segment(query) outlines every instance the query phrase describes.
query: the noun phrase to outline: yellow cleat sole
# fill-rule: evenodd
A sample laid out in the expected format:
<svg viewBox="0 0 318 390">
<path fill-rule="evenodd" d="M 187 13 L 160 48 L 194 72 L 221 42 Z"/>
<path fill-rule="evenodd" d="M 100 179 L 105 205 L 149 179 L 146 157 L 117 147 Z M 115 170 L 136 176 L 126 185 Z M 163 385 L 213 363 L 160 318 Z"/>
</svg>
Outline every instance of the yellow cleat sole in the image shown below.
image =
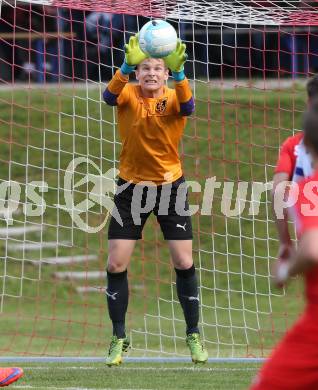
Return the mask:
<svg viewBox="0 0 318 390">
<path fill-rule="evenodd" d="M 206 361 L 194 360 L 193 360 L 191 361 L 195 364 L 204 364 L 208 361 L 204 360 Z"/>
<path fill-rule="evenodd" d="M 118 361 L 118 362 L 107 363 L 105 364 L 109 367 L 115 366 L 118 366 L 122 364 L 122 361 Z"/>
</svg>

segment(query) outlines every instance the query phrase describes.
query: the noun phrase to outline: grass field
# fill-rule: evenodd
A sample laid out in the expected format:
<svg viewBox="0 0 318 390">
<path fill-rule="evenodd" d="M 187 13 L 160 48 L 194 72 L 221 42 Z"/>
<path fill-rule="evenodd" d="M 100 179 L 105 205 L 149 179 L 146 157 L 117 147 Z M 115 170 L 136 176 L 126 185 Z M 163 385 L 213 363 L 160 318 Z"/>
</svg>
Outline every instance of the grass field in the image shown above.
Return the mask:
<svg viewBox="0 0 318 390">
<path fill-rule="evenodd" d="M 13 179 L 21 186 L 20 213 L 13 215 L 13 226 L 35 225 L 44 227 L 40 233 L 28 233 L 21 237 L 0 237 L 0 289 L 1 293 L 0 354 L 6 356 L 104 356 L 110 334 L 103 289 L 105 280 L 64 280 L 53 277 L 55 271 L 79 271 L 104 270 L 107 256 L 106 228 L 97 234 L 87 234 L 74 225 L 68 212 L 53 205 L 64 203 L 63 185 L 65 169 L 74 157 L 89 156 L 104 173 L 118 160 L 120 146 L 114 123 L 114 112 L 101 102 L 101 88 L 49 88 L 37 89 L 36 85 L 31 88 L 0 91 L 0 182 Z M 211 217 L 197 214 L 193 217 L 194 239 L 194 260 L 199 271 L 201 290 L 201 321 L 203 336 L 211 357 L 265 357 L 302 307 L 301 285 L 293 283 L 286 294 L 274 288 L 270 281 L 270 266 L 276 255 L 277 245 L 275 230 L 271 217 L 269 192 L 262 195 L 259 215 L 251 215 L 251 182 L 267 182 L 271 180 L 280 143 L 296 129 L 300 129 L 305 100 L 305 90 L 298 85 L 282 90 L 247 88 L 238 82 L 236 88 L 227 90 L 213 89 L 213 84 L 195 83 L 196 115 L 189 120 L 180 150 L 186 177 L 203 185 L 206 178 L 215 176 L 218 181 L 249 182 L 246 206 L 241 215 L 225 218 L 221 208 L 222 188 L 215 191 Z M 152 217 L 144 232 L 144 240 L 137 246 L 130 268 L 130 299 L 128 322 L 132 344 L 131 356 L 187 356 L 184 340 L 184 325 L 174 286 L 174 273 L 158 226 Z M 200 388 L 228 389 L 245 388 L 255 371 L 255 365 L 209 365 L 199 369 L 183 370 L 183 366 L 136 366 L 130 364 L 118 370 L 106 370 L 101 364 L 68 370 L 68 366 L 44 365 L 37 369 L 28 364 L 24 384 L 40 388 L 73 388 L 81 377 L 81 388 L 158 388 L 176 389 L 184 379 L 183 388 L 193 388 L 194 375 L 200 375 Z M 33 180 L 48 182 L 48 191 L 41 195 L 46 203 L 46 212 L 40 216 L 26 217 L 21 210 L 26 201 L 26 184 Z M 44 265 L 42 258 L 85 254 L 98 256 L 96 261 L 63 265 Z M 57 242 L 53 248 L 27 250 L 12 248 L 11 244 L 43 242 Z M 105 218 L 97 206 L 82 216 L 94 227 Z M 83 185 L 74 194 L 76 203 L 84 200 L 90 187 Z M 95 287 L 94 293 L 78 293 L 75 288 L 80 284 Z M 98 174 L 92 167 L 84 166 L 78 169 L 77 181 L 88 172 Z M 191 194 L 191 202 L 201 204 L 203 194 Z M 6 226 L 6 221 L 0 219 L 0 227 Z M 211 387 L 202 386 L 213 381 Z"/>
<path fill-rule="evenodd" d="M 15 388 L 27 388 L 41 390 L 52 389 L 73 389 L 136 389 L 140 390 L 147 389 L 159 390 L 163 389 L 172 390 L 188 389 L 195 390 L 207 389 L 220 390 L 232 390 L 246 389 L 257 371 L 259 365 L 253 364 L 209 364 L 199 367 L 188 364 L 165 364 L 153 363 L 153 365 L 128 363 L 118 368 L 110 369 L 99 363 L 91 364 L 61 364 L 49 363 L 45 365 L 34 363 L 28 363 L 24 365 L 25 375 L 11 387 Z"/>
</svg>

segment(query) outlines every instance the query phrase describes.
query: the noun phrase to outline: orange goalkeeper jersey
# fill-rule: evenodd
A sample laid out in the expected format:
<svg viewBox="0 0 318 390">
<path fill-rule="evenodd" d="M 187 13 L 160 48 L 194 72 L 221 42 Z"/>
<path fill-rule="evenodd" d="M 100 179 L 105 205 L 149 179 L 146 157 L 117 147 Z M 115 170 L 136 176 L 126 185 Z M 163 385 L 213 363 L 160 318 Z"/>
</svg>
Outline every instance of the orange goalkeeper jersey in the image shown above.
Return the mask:
<svg viewBox="0 0 318 390">
<path fill-rule="evenodd" d="M 128 83 L 128 77 L 123 76 L 118 69 L 104 92 L 104 98 L 107 104 L 118 106 L 118 125 L 122 147 L 120 158 L 120 178 L 135 183 L 142 181 L 151 181 L 157 184 L 163 183 L 167 172 L 171 172 L 171 181 L 175 181 L 183 175 L 178 150 L 178 146 L 186 124 L 186 116 L 192 113 L 194 109 L 194 104 L 190 87 L 187 79 L 175 83 L 175 89 L 164 87 L 163 95 L 159 98 L 146 98 L 142 96 L 140 86 Z"/>
</svg>

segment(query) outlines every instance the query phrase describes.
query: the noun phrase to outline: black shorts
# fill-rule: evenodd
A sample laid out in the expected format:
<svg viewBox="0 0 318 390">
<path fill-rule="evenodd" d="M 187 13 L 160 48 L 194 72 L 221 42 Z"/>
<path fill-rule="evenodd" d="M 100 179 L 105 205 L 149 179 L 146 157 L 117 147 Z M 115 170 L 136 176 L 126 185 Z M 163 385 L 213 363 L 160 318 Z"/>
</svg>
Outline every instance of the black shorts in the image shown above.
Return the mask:
<svg viewBox="0 0 318 390">
<path fill-rule="evenodd" d="M 183 176 L 171 184 L 156 186 L 149 186 L 130 184 L 123 179 L 119 178 L 117 182 L 117 191 L 114 197 L 114 205 L 108 231 L 108 239 L 130 239 L 137 240 L 142 238 L 142 231 L 147 219 L 152 212 L 155 214 L 160 225 L 165 240 L 190 240 L 193 238 L 191 220 L 189 213 L 188 194 L 187 187 Z M 123 191 L 123 186 L 127 186 Z"/>
</svg>

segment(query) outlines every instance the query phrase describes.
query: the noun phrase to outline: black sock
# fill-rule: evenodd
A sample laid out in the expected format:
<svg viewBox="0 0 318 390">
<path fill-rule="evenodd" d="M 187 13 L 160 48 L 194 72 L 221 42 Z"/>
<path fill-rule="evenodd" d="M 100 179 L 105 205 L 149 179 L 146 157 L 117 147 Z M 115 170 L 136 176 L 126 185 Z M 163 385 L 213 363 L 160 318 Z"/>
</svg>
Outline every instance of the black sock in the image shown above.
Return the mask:
<svg viewBox="0 0 318 390">
<path fill-rule="evenodd" d="M 128 305 L 128 294 L 129 296 L 128 285 L 127 270 L 124 271 L 119 273 L 111 273 L 107 271 L 107 275 L 108 285 L 106 291 L 109 315 L 113 325 L 113 335 L 115 335 L 119 338 L 126 338 L 125 329 L 125 317 Z"/>
<path fill-rule="evenodd" d="M 175 269 L 176 275 L 176 280 L 177 292 L 179 300 L 183 310 L 187 328 L 186 334 L 195 333 L 199 333 L 198 325 L 199 317 L 199 304 L 198 287 L 194 264 L 192 267 L 185 270 Z"/>
</svg>

